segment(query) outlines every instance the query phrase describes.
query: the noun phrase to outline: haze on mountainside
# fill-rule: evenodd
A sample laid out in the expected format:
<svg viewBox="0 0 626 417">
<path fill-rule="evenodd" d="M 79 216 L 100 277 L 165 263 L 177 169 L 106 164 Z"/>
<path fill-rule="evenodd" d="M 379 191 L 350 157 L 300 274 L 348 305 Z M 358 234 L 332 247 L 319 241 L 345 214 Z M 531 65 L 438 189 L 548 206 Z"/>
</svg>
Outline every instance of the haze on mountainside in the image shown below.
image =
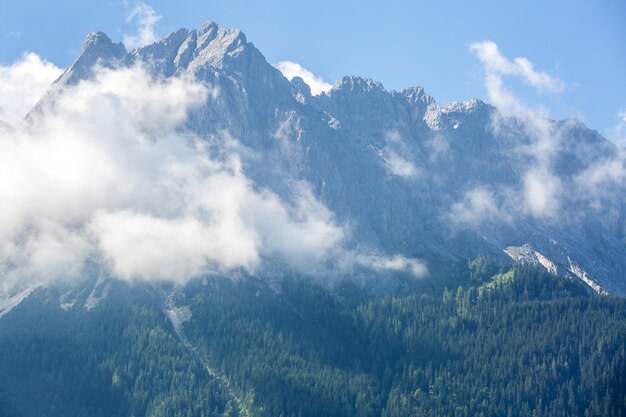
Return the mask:
<svg viewBox="0 0 626 417">
<path fill-rule="evenodd" d="M 554 274 L 582 279 L 596 291 L 625 294 L 624 151 L 575 120 L 553 121 L 520 103 L 503 85 L 502 76 L 513 73 L 537 88 L 558 90 L 562 85 L 524 59 L 508 60 L 491 41 L 470 45 L 483 64 L 490 97 L 504 112 L 478 100 L 440 105 L 419 86 L 391 92 L 375 81 L 355 76 L 342 77 L 330 90 L 313 95 L 301 78 L 292 75 L 289 82 L 240 32 L 209 22 L 197 30 L 182 29 L 157 42 L 130 51 L 101 33 L 89 34 L 77 59 L 56 81 L 23 122 L 3 130 L 2 153 L 3 201 L 13 201 L 2 213 L 0 237 L 5 258 L 1 265 L 5 292 L 27 289 L 46 281 L 74 279 L 96 265 L 107 275 L 124 279 L 184 282 L 204 274 L 242 273 L 270 276 L 290 271 L 330 279 L 351 275 L 360 280 L 372 270 L 424 277 L 461 260 L 481 255 L 542 265 Z M 30 63 L 51 71 L 50 65 L 29 54 L 19 66 Z"/>
</svg>

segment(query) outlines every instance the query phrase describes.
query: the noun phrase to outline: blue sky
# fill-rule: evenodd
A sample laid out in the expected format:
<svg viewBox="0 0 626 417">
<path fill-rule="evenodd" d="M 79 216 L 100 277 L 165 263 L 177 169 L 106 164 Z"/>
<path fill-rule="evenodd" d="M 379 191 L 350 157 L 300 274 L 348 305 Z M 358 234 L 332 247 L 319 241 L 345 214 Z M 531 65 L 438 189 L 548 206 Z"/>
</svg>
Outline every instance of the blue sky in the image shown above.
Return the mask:
<svg viewBox="0 0 626 417">
<path fill-rule="evenodd" d="M 555 118 L 577 117 L 607 136 L 626 135 L 626 113 L 621 123 L 619 114 L 626 109 L 626 2 L 619 0 L 593 1 L 426 1 L 331 1 L 301 2 L 274 0 L 261 2 L 235 0 L 227 1 L 196 0 L 162 1 L 147 1 L 161 18 L 153 28 L 161 37 L 180 27 L 196 27 L 207 20 L 241 28 L 272 64 L 285 60 L 296 62 L 331 83 L 344 74 L 361 75 L 379 80 L 389 89 L 400 89 L 414 85 L 423 85 L 439 102 L 477 97 L 490 101 L 483 80 L 483 64 L 470 49 L 471 43 L 488 40 L 496 43 L 501 54 L 510 60 L 525 56 L 534 66 L 534 70 L 548 75 L 559 83 L 559 89 L 538 91 L 513 74 L 502 75 L 508 89 L 529 106 L 543 106 Z M 130 0 L 70 0 L 55 2 L 40 0 L 3 0 L 0 4 L 0 65 L 9 65 L 28 50 L 60 66 L 67 66 L 73 60 L 87 32 L 103 30 L 116 41 L 135 30 L 135 22 L 127 22 L 127 17 L 137 3 Z"/>
</svg>

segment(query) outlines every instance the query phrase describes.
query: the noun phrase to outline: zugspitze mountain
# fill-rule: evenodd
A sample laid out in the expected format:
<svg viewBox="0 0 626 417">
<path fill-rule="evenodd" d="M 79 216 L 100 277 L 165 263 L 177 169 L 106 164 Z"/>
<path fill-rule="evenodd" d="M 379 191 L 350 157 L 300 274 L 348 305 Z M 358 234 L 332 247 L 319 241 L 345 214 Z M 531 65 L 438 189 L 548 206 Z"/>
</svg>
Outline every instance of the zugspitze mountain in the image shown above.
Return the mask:
<svg viewBox="0 0 626 417">
<path fill-rule="evenodd" d="M 566 279 L 582 279 L 594 292 L 626 295 L 626 195 L 618 177 L 623 170 L 622 150 L 577 120 L 555 121 L 532 115 L 512 117 L 479 100 L 440 104 L 420 86 L 390 92 L 375 80 L 353 76 L 342 77 L 328 92 L 315 95 L 298 76 L 290 81 L 263 56 L 242 32 L 209 22 L 197 30 L 182 29 L 153 44 L 129 51 L 100 32 L 89 34 L 78 57 L 28 116 L 30 123 L 37 124 L 37 115 L 52 107 L 65 90 L 93 77 L 96 69 L 130 68 L 141 63 L 155 79 L 193 79 L 204 84 L 211 93 L 185 117 L 184 129 L 200 138 L 226 136 L 236 139 L 243 170 L 257 189 L 268 190 L 288 202 L 294 186 L 305 187 L 345 232 L 344 252 L 352 253 L 365 269 L 376 266 L 376 254 L 387 257 L 385 262 L 418 260 L 432 280 L 448 265 L 484 255 L 505 263 L 522 262 L 539 266 Z M 290 268 L 288 263 L 268 256 L 260 273 L 268 276 Z M 324 273 L 367 274 L 355 267 L 346 273 L 335 259 L 322 259 Z M 209 146 L 196 152 L 221 152 Z"/>
</svg>

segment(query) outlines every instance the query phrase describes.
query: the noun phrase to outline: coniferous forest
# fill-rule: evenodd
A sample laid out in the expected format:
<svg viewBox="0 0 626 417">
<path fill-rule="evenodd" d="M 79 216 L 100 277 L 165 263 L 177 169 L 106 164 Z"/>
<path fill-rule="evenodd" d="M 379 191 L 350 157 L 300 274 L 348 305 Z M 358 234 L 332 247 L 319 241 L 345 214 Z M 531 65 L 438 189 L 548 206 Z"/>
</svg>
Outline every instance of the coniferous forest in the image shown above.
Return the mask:
<svg viewBox="0 0 626 417">
<path fill-rule="evenodd" d="M 0 417 L 103 416 L 265 416 L 269 417 L 374 416 L 626 416 L 626 299 L 592 295 L 580 284 L 525 266 L 503 267 L 483 258 L 470 262 L 469 266 L 445 286 L 408 284 L 389 292 L 375 293 L 349 281 L 327 286 L 308 279 L 290 278 L 271 285 L 259 280 L 204 279 L 177 292 L 176 303 L 192 313 L 178 334 L 163 310 L 162 289 L 136 284 L 114 283 L 107 298 L 88 312 L 80 305 L 65 311 L 58 306 L 58 295 L 51 289 L 38 291 L 0 320 Z"/>
</svg>

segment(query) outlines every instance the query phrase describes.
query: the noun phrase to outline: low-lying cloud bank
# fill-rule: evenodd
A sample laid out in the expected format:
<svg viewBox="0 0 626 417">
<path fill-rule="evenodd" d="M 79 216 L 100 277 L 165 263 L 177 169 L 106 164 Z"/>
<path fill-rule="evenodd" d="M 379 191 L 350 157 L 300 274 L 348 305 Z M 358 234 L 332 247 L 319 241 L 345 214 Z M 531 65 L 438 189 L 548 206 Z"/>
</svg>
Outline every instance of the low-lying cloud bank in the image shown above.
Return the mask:
<svg viewBox="0 0 626 417">
<path fill-rule="evenodd" d="M 11 129 L 0 129 L 0 257 L 0 293 L 34 282 L 75 279 L 84 275 L 86 263 L 96 260 L 110 275 L 123 279 L 184 283 L 199 275 L 242 269 L 252 273 L 260 269 L 266 259 L 276 260 L 301 273 L 319 272 L 320 265 L 339 256 L 345 258 L 339 263 L 352 268 L 358 266 L 380 270 L 402 271 L 418 276 L 425 274 L 425 267 L 416 260 L 357 253 L 344 249 L 350 232 L 334 218 L 333 213 L 316 199 L 306 183 L 292 182 L 289 196 L 280 197 L 269 189 L 260 188 L 246 175 L 240 157 L 223 143 L 234 140 L 227 135 L 199 138 L 184 129 L 188 111 L 214 98 L 214 91 L 193 79 L 183 78 L 155 79 L 140 64 L 131 68 L 96 70 L 92 79 L 67 88 L 55 98 L 54 105 L 45 106 L 32 124 L 18 123 Z M 32 55 L 27 60 L 49 69 Z M 29 106 L 39 98 L 33 92 Z M 27 80 L 21 87 L 30 90 Z"/>
</svg>

